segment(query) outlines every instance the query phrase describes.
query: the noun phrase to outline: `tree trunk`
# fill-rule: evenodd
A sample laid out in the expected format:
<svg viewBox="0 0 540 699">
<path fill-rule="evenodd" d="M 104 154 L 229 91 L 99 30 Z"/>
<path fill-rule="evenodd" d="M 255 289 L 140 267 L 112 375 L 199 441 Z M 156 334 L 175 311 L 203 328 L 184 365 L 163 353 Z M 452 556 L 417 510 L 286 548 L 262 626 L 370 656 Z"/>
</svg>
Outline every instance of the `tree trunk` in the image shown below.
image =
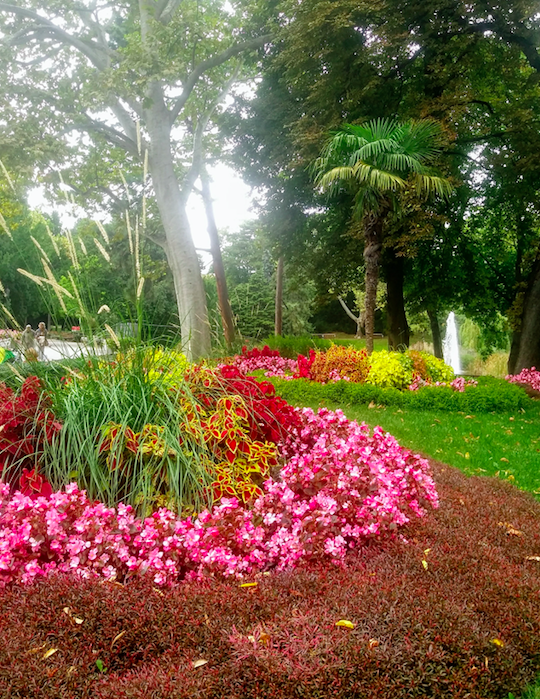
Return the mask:
<svg viewBox="0 0 540 699">
<path fill-rule="evenodd" d="M 364 234 L 365 238 L 364 257 L 366 269 L 365 274 L 365 321 L 366 349 L 368 354 L 371 355 L 373 351 L 374 319 L 375 313 L 380 261 L 382 244 L 382 235 L 384 219 L 384 215 L 366 214 L 364 221 Z"/>
<path fill-rule="evenodd" d="M 509 372 L 517 375 L 523 368 L 530 368 L 535 367 L 540 370 L 540 251 L 539 251 L 530 276 L 527 291 L 524 302 L 520 333 L 516 334 L 517 346 L 513 346 L 509 361 Z"/>
<path fill-rule="evenodd" d="M 213 269 L 216 281 L 218 300 L 225 340 L 228 348 L 230 349 L 234 342 L 236 334 L 232 310 L 230 303 L 221 250 L 218 230 L 215 220 L 210 189 L 210 184 L 208 174 L 205 166 L 203 165 L 200 176 L 202 188 L 202 196 L 207 219 L 207 227 L 210 240 L 210 247 L 213 263 Z"/>
<path fill-rule="evenodd" d="M 274 331 L 276 336 L 282 336 L 282 320 L 283 298 L 283 283 L 284 259 L 282 255 L 278 259 L 276 274 L 275 311 L 275 329 Z"/>
<path fill-rule="evenodd" d="M 161 220 L 166 236 L 166 254 L 174 281 L 184 352 L 191 361 L 208 355 L 211 349 L 210 332 L 206 302 L 206 297 L 198 258 L 191 235 L 186 209 L 188 195 L 180 190 L 172 159 L 170 136 L 170 120 L 159 94 L 154 94 L 155 98 L 146 114 L 151 146 L 150 150 L 149 167 Z"/>
<path fill-rule="evenodd" d="M 434 352 L 435 357 L 443 360 L 443 353 L 442 338 L 439 324 L 436 311 L 432 308 L 428 308 L 427 313 L 430 323 L 431 328 Z"/>
<path fill-rule="evenodd" d="M 403 292 L 404 276 L 404 258 L 396 255 L 394 248 L 389 248 L 384 255 L 384 265 L 387 287 L 387 314 L 388 346 L 389 350 L 396 350 L 400 348 L 408 348 L 410 343 L 410 332 L 406 317 Z"/>
</svg>

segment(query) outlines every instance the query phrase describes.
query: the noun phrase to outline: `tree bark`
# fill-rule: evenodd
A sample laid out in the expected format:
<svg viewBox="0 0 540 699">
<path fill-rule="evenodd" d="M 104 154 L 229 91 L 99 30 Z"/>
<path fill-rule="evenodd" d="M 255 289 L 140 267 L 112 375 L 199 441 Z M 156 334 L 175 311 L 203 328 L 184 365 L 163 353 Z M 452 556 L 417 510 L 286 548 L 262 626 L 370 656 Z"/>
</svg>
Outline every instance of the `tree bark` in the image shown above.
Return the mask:
<svg viewBox="0 0 540 699">
<path fill-rule="evenodd" d="M 283 283 L 284 259 L 282 255 L 278 259 L 276 274 L 275 312 L 275 329 L 274 331 L 276 336 L 282 336 L 282 321 L 283 299 Z"/>
<path fill-rule="evenodd" d="M 394 248 L 388 248 L 384 256 L 384 268 L 387 286 L 387 314 L 388 346 L 389 350 L 396 350 L 402 347 L 408 348 L 410 343 L 410 330 L 407 321 L 405 309 L 403 289 L 404 281 L 404 258 L 396 255 Z"/>
<path fill-rule="evenodd" d="M 430 322 L 434 352 L 435 357 L 443 360 L 443 353 L 442 338 L 439 324 L 436 311 L 432 308 L 427 308 L 427 314 Z"/>
<path fill-rule="evenodd" d="M 379 272 L 382 242 L 382 236 L 384 220 L 384 215 L 371 213 L 365 215 L 364 224 L 364 234 L 365 238 L 364 257 L 366 269 L 365 274 L 365 287 L 366 291 L 365 302 L 365 321 L 366 349 L 369 356 L 373 353 L 374 320 L 376 304 L 376 298 L 379 276 Z"/>
<path fill-rule="evenodd" d="M 527 291 L 524 302 L 520 333 L 516 333 L 509 360 L 509 373 L 518 374 L 522 369 L 535 367 L 540 370 L 540 251 L 539 251 L 530 276 Z"/>
<path fill-rule="evenodd" d="M 200 175 L 202 190 L 202 196 L 207 219 L 207 228 L 210 240 L 210 248 L 213 264 L 213 269 L 216 281 L 218 300 L 225 340 L 229 350 L 233 344 L 236 337 L 236 333 L 232 309 L 230 303 L 221 250 L 219 234 L 215 220 L 210 189 L 210 184 L 208 174 L 205 166 L 203 165 Z"/>
<path fill-rule="evenodd" d="M 173 163 L 172 156 L 170 119 L 160 93 L 154 90 L 152 103 L 146 111 L 146 121 L 150 138 L 150 150 L 149 167 L 156 196 L 156 200 L 166 237 L 166 252 L 169 265 L 173 276 L 180 319 L 181 332 L 184 352 L 192 360 L 208 355 L 211 349 L 210 330 L 206 302 L 206 297 L 197 254 L 191 235 L 186 209 L 186 194 L 180 190 Z"/>
</svg>

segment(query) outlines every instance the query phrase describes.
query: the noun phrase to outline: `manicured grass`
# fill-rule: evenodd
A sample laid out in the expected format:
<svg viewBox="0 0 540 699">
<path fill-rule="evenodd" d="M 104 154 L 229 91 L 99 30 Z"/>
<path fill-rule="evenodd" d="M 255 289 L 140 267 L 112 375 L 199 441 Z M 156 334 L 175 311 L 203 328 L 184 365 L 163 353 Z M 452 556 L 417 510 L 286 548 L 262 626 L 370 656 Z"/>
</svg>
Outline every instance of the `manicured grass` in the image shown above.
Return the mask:
<svg viewBox="0 0 540 699">
<path fill-rule="evenodd" d="M 327 407 L 334 409 L 341 408 L 349 418 L 365 422 L 371 426 L 379 425 L 396 437 L 401 444 L 413 450 L 457 467 L 468 475 L 497 476 L 512 482 L 521 489 L 540 495 L 540 405 L 512 413 L 486 413 L 467 415 L 463 413 L 407 411 L 390 407 L 370 408 L 366 406 L 350 406 L 327 403 Z M 315 409 L 318 405 L 310 405 Z"/>
</svg>

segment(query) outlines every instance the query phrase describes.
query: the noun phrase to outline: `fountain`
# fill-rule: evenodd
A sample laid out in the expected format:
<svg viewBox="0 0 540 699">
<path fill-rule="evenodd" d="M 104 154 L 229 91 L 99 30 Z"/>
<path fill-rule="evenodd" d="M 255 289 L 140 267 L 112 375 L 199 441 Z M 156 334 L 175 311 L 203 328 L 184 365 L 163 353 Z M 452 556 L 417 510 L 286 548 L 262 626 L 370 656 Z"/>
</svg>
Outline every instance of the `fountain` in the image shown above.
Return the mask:
<svg viewBox="0 0 540 699">
<path fill-rule="evenodd" d="M 443 354 L 444 360 L 447 365 L 451 366 L 455 374 L 459 374 L 462 372 L 459 351 L 457 328 L 454 312 L 450 312 L 447 319 L 446 328 L 446 334 L 443 343 Z"/>
</svg>

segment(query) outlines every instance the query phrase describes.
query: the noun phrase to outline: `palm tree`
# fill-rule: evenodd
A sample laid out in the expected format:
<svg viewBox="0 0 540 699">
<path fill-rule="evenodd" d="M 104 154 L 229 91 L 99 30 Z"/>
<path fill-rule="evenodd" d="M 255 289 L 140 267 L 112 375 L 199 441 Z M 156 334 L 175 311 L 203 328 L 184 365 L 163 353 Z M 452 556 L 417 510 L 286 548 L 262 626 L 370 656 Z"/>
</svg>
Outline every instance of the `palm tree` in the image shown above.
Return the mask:
<svg viewBox="0 0 540 699">
<path fill-rule="evenodd" d="M 346 124 L 331 136 L 314 165 L 317 185 L 326 190 L 332 195 L 343 189 L 350 189 L 354 194 L 353 215 L 362 220 L 365 240 L 364 251 L 365 269 L 365 323 L 366 347 L 369 354 L 373 351 L 374 314 L 385 219 L 393 211 L 399 214 L 398 209 L 397 192 L 411 187 L 419 198 L 426 199 L 434 195 L 445 197 L 451 192 L 452 187 L 449 181 L 433 172 L 430 166 L 440 152 L 441 130 L 438 124 L 430 120 L 413 120 L 403 123 L 387 119 L 377 119 L 361 125 Z"/>
</svg>

